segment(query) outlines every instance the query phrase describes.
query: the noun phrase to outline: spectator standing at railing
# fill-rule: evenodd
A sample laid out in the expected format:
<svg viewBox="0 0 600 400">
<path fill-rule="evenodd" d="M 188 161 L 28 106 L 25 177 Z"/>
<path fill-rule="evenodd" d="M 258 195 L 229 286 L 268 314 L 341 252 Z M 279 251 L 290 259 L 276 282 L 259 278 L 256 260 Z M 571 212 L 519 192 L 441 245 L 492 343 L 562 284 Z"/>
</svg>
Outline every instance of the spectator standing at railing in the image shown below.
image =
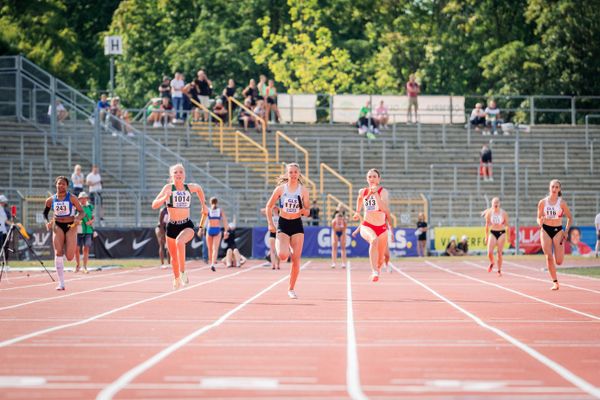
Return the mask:
<svg viewBox="0 0 600 400">
<path fill-rule="evenodd" d="M 187 119 L 187 113 L 192 110 L 192 122 L 196 122 L 200 120 L 200 111 L 196 104 L 191 101 L 193 100 L 198 102 L 198 94 L 196 86 L 194 82 L 189 82 L 191 83 L 186 84 L 182 90 L 184 95 L 183 106 Z"/>
<path fill-rule="evenodd" d="M 281 118 L 277 103 L 277 90 L 274 84 L 274 79 L 269 79 L 265 94 L 266 98 L 266 115 L 268 120 L 271 121 L 272 111 L 275 115 L 275 122 L 280 122 Z"/>
<path fill-rule="evenodd" d="M 100 121 L 104 122 L 108 113 L 110 108 L 110 104 L 105 93 L 100 96 L 100 99 L 97 104 L 97 109 L 98 107 Z"/>
<path fill-rule="evenodd" d="M 415 108 L 414 109 L 415 117 L 415 123 L 419 122 L 418 121 L 418 96 L 420 93 L 420 85 L 416 81 L 416 77 L 414 73 L 409 76 L 409 80 L 406 85 L 406 89 L 408 98 L 407 123 L 412 123 L 412 116 L 411 109 Z"/>
<path fill-rule="evenodd" d="M 86 182 L 88 186 L 89 197 L 91 202 L 95 209 L 100 221 L 103 221 L 103 216 L 102 197 L 101 193 L 103 188 L 101 175 L 100 174 L 100 170 L 98 165 L 93 165 L 92 170 L 86 177 Z"/>
<path fill-rule="evenodd" d="M 382 129 L 386 129 L 388 128 L 389 116 L 388 108 L 384 105 L 384 101 L 382 99 L 379 106 L 375 109 L 375 120 L 380 127 Z"/>
<path fill-rule="evenodd" d="M 182 115 L 183 101 L 183 89 L 185 85 L 184 79 L 184 75 L 180 72 L 176 72 L 174 79 L 170 82 L 172 103 L 176 114 L 173 120 L 173 123 L 185 122 Z"/>
<path fill-rule="evenodd" d="M 482 147 L 480 155 L 480 175 L 483 176 L 483 180 L 487 182 L 488 181 L 490 182 L 494 180 L 492 174 L 492 151 L 485 143 Z"/>
<path fill-rule="evenodd" d="M 255 80 L 254 79 L 250 79 L 249 84 L 242 92 L 242 93 L 245 99 L 246 98 L 250 97 L 251 99 L 251 105 L 254 106 L 259 95 Z"/>
<path fill-rule="evenodd" d="M 171 98 L 171 79 L 167 76 L 163 76 L 163 78 L 162 82 L 159 86 L 158 88 L 159 94 L 160 97 L 164 97 Z"/>
<path fill-rule="evenodd" d="M 224 104 L 227 104 L 228 100 L 228 98 L 236 98 L 236 87 L 234 79 L 229 79 L 228 82 L 227 86 L 223 89 L 222 95 L 222 99 Z M 232 109 L 234 108 L 235 104 L 234 102 L 232 105 Z"/>
<path fill-rule="evenodd" d="M 197 78 L 194 82 L 196 88 L 198 101 L 205 107 L 208 109 L 210 106 L 210 97 L 212 94 L 213 87 L 212 83 L 208 78 L 204 70 L 199 70 L 197 74 Z M 207 112 L 203 112 L 204 120 L 207 121 L 209 116 Z"/>
<path fill-rule="evenodd" d="M 77 196 L 83 191 L 85 180 L 85 178 L 81 171 L 81 165 L 78 164 L 74 166 L 74 171 L 71 176 L 71 180 L 73 189 L 72 193 L 76 196 Z"/>
<path fill-rule="evenodd" d="M 476 103 L 475 108 L 472 110 L 469 121 L 472 127 L 474 127 L 476 131 L 480 132 L 480 126 L 485 128 L 486 122 L 486 114 L 482 107 L 482 103 Z"/>
<path fill-rule="evenodd" d="M 497 135 L 497 127 L 500 122 L 501 115 L 500 110 L 497 106 L 495 100 L 490 100 L 485 110 L 486 122 L 486 126 L 489 133 L 490 129 L 492 134 Z"/>
<path fill-rule="evenodd" d="M 258 94 L 257 99 L 261 99 L 265 101 L 266 97 L 267 79 L 265 75 L 261 74 L 259 77 L 259 83 L 257 84 Z"/>
</svg>

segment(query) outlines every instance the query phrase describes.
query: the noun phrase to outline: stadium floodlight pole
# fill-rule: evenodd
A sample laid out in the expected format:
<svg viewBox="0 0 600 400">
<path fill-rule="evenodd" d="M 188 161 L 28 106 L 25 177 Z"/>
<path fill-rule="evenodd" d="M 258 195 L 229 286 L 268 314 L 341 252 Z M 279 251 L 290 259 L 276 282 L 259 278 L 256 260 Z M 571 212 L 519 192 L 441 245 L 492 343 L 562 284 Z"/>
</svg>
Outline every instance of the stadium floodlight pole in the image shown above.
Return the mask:
<svg viewBox="0 0 600 400">
<path fill-rule="evenodd" d="M 519 148 L 520 130 L 518 124 L 516 124 L 515 152 L 515 215 L 515 255 L 519 255 L 519 248 L 520 244 L 519 235 L 519 179 Z"/>
</svg>

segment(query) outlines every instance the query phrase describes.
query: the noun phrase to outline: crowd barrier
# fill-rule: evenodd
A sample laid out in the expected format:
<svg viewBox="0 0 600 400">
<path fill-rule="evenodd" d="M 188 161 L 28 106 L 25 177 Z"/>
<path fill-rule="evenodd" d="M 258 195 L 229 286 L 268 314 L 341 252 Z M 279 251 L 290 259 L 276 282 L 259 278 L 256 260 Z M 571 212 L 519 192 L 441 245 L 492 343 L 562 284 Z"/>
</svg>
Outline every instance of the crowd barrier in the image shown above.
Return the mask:
<svg viewBox="0 0 600 400">
<path fill-rule="evenodd" d="M 93 240 L 91 252 L 95 258 L 103 259 L 118 258 L 158 258 L 158 243 L 153 228 L 119 228 L 107 229 L 101 228 L 96 231 L 98 236 Z M 430 230 L 430 250 L 442 254 L 453 235 L 459 242 L 463 235 L 467 235 L 470 251 L 482 252 L 486 250 L 484 239 L 485 232 L 484 227 L 435 227 Z M 269 235 L 266 227 L 236 228 L 236 246 L 244 256 L 261 259 L 268 255 L 268 243 Z M 306 226 L 303 250 L 303 257 L 312 258 L 327 258 L 331 256 L 331 228 L 321 226 Z M 573 227 L 570 239 L 565 243 L 565 254 L 589 256 L 593 255 L 596 241 L 596 231 L 594 226 Z M 393 230 L 393 239 L 390 243 L 390 252 L 393 257 L 417 257 L 417 237 L 413 228 L 398 228 Z M 520 250 L 526 254 L 541 254 L 540 227 L 536 226 L 520 227 Z M 43 229 L 37 229 L 30 232 L 29 242 L 36 253 L 43 259 L 53 258 L 51 233 Z M 348 257 L 368 257 L 368 245 L 358 234 L 355 238 L 351 234 L 355 227 L 349 227 L 346 231 L 346 247 Z M 187 254 L 189 258 L 202 258 L 206 253 L 204 241 L 195 236 L 187 246 Z M 21 239 L 16 243 L 18 259 L 32 259 L 27 246 Z M 510 227 L 510 239 L 505 244 L 506 249 L 515 247 L 515 227 Z M 222 241 L 219 257 L 224 256 L 226 245 Z"/>
</svg>

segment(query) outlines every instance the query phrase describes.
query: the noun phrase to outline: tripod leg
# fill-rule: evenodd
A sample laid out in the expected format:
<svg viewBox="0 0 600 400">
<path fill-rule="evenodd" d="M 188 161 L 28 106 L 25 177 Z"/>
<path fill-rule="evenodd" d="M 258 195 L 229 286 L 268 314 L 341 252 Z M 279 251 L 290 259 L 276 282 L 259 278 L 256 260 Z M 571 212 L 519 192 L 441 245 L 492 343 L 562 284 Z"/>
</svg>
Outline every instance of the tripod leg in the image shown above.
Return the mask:
<svg viewBox="0 0 600 400">
<path fill-rule="evenodd" d="M 23 240 L 26 243 L 29 250 L 41 265 L 54 283 L 55 280 L 44 264 L 43 262 L 34 250 L 28 240 L 23 236 L 19 230 L 15 228 L 15 229 Z"/>
</svg>

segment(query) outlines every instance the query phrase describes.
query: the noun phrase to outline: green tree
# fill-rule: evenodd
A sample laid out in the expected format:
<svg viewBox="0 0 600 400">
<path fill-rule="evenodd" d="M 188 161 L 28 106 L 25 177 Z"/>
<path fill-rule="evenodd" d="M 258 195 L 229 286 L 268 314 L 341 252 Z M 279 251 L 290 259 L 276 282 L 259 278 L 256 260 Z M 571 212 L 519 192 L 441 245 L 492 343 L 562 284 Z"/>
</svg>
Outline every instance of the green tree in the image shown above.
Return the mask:
<svg viewBox="0 0 600 400">
<path fill-rule="evenodd" d="M 270 16 L 266 16 L 258 21 L 262 29 L 262 35 L 253 42 L 251 52 L 257 64 L 268 66 L 276 81 L 280 82 L 288 88 L 288 92 L 293 93 L 305 92 L 310 93 L 334 93 L 348 89 L 351 85 L 354 77 L 353 66 L 348 51 L 333 47 L 331 30 L 321 24 L 321 13 L 316 0 L 308 0 L 300 2 L 288 0 L 290 22 L 289 26 L 283 26 L 277 31 L 272 31 L 270 26 L 271 22 Z"/>
</svg>

